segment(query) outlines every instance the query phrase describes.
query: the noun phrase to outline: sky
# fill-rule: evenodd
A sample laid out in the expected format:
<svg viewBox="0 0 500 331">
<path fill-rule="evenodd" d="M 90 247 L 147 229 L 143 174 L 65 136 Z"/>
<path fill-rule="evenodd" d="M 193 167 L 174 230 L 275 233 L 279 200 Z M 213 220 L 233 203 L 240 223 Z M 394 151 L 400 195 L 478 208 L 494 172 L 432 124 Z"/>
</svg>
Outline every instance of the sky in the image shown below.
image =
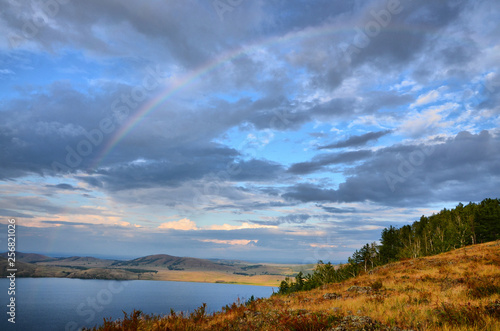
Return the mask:
<svg viewBox="0 0 500 331">
<path fill-rule="evenodd" d="M 366 243 L 380 240 L 381 230 L 391 225 L 399 227 L 446 208 L 500 196 L 500 2 L 496 0 L 384 0 L 380 1 L 310 0 L 185 0 L 181 1 L 87 0 L 0 0 L 0 215 L 1 245 L 7 250 L 6 225 L 10 218 L 16 218 L 17 250 L 59 256 L 87 256 L 131 258 L 152 254 L 289 263 L 341 262 Z"/>
</svg>

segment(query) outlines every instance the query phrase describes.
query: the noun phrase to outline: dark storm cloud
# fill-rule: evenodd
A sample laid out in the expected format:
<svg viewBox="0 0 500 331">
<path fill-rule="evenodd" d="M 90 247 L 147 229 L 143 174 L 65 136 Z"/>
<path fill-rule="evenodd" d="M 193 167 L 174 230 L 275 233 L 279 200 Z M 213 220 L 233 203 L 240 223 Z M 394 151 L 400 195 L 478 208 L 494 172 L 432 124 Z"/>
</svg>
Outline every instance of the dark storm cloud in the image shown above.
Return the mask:
<svg viewBox="0 0 500 331">
<path fill-rule="evenodd" d="M 22 196 L 18 197 L 12 196 L 2 196 L 0 199 L 0 208 L 4 208 L 8 210 L 12 210 L 21 209 L 25 212 L 34 213 L 40 213 L 52 215 L 74 211 L 75 209 L 68 208 L 66 211 L 64 206 L 58 206 L 54 204 L 47 199 L 43 197 L 35 196 Z"/>
<path fill-rule="evenodd" d="M 334 149 L 348 147 L 358 146 L 363 145 L 372 140 L 376 140 L 392 132 L 391 130 L 384 130 L 386 131 L 371 132 L 361 135 L 355 136 L 351 136 L 347 139 L 339 142 L 323 146 L 318 147 L 318 149 Z"/>
<path fill-rule="evenodd" d="M 384 72 L 391 71 L 396 73 L 421 58 L 422 54 L 431 46 L 435 44 L 435 36 L 457 22 L 461 14 L 469 10 L 467 1 L 418 1 L 405 0 L 401 1 L 383 1 L 359 2 L 349 19 L 344 22 L 340 18 L 340 24 L 349 26 L 352 32 L 343 36 L 331 35 L 310 40 L 305 40 L 302 44 L 303 50 L 290 56 L 292 63 L 306 67 L 311 74 L 310 84 L 316 88 L 331 90 L 340 86 L 345 79 L 353 76 L 356 69 L 364 65 L 368 65 Z M 442 62 L 442 58 L 432 59 L 431 63 L 426 62 L 427 67 L 432 66 L 434 62 Z M 392 7 L 392 16 L 388 11 L 391 3 L 397 5 Z M 312 49 L 322 49 L 322 52 L 308 52 Z M 465 55 L 462 61 L 472 60 Z M 423 29 L 417 29 L 412 27 L 426 27 Z"/>
<path fill-rule="evenodd" d="M 250 99 L 242 100 L 234 104 L 225 104 L 224 108 L 241 109 L 237 116 L 239 117 L 239 121 L 251 123 L 258 129 L 269 129 L 282 131 L 299 129 L 304 124 L 316 120 L 323 121 L 337 119 L 345 119 L 375 112 L 382 108 L 390 108 L 407 103 L 413 98 L 405 95 L 399 96 L 393 93 L 385 93 L 369 93 L 362 98 L 346 97 L 338 97 L 325 102 L 316 100 L 305 102 L 299 102 L 280 96 L 264 97 L 255 101 L 251 101 Z M 237 120 L 234 113 L 230 112 L 230 116 Z"/>
<path fill-rule="evenodd" d="M 278 180 L 281 178 L 284 171 L 284 167 L 277 163 L 269 161 L 252 159 L 248 161 L 242 161 L 238 163 L 233 165 L 236 173 L 233 175 L 229 174 L 228 179 L 235 181 L 253 181 L 257 182 L 264 181 L 273 181 Z"/>
<path fill-rule="evenodd" d="M 443 64 L 452 65 L 457 65 L 459 66 L 470 62 L 473 58 L 479 51 L 479 50 L 473 41 L 469 39 L 469 45 L 466 46 L 462 45 L 457 45 L 445 48 L 435 53 L 437 58 L 441 58 Z"/>
<path fill-rule="evenodd" d="M 57 216 L 64 215 L 86 215 L 90 217 L 97 215 L 102 216 L 111 216 L 112 214 L 97 206 L 68 206 L 67 204 L 56 202 L 51 197 L 51 199 L 41 196 L 0 196 L 0 210 L 5 210 L 7 216 L 30 218 L 41 215 Z M 16 216 L 12 213 L 17 213 L 25 216 Z M 52 195 L 46 194 L 47 197 Z"/>
<path fill-rule="evenodd" d="M 235 152 L 234 150 L 219 148 L 212 148 L 208 154 L 208 150 L 190 150 L 189 155 L 173 154 L 165 160 L 155 160 L 140 162 L 124 163 L 105 169 L 98 170 L 90 179 L 100 185 L 110 190 L 120 190 L 130 188 L 136 188 L 158 186 L 166 185 L 171 186 L 176 186 L 185 181 L 199 179 L 210 173 L 215 173 L 225 170 L 226 165 L 230 164 Z"/>
<path fill-rule="evenodd" d="M 283 98 L 278 99 L 274 98 L 265 99 L 254 103 L 248 111 L 248 121 L 260 129 L 289 130 L 297 129 L 302 125 L 314 120 L 323 121 L 327 121 L 339 119 L 344 120 L 370 114 L 375 114 L 381 109 L 391 109 L 408 103 L 414 100 L 413 96 L 403 94 L 399 95 L 393 92 L 373 92 L 364 94 L 362 98 L 348 97 L 342 97 L 334 98 L 328 101 L 320 101 L 314 100 L 301 103 L 294 102 Z"/>
<path fill-rule="evenodd" d="M 8 217 L 15 217 L 28 218 L 32 218 L 34 217 L 28 214 L 15 211 L 11 210 L 3 209 L 0 208 L 0 215 Z"/>
<path fill-rule="evenodd" d="M 199 180 L 204 178 L 218 186 L 227 181 L 251 181 L 258 182 L 279 179 L 283 171 L 283 167 L 277 163 L 260 160 L 236 161 L 226 149 L 213 150 L 207 155 L 198 155 L 192 150 L 188 157 L 177 161 L 173 160 L 154 161 L 124 164 L 97 171 L 90 176 L 80 178 L 90 184 L 105 188 L 111 191 L 116 191 L 130 189 L 170 186 L 176 187 L 185 182 Z M 204 150 L 202 154 L 206 154 L 208 150 Z"/>
<path fill-rule="evenodd" d="M 476 134 L 464 131 L 440 144 L 432 146 L 416 145 L 402 145 L 385 148 L 377 151 L 372 158 L 348 171 L 348 176 L 345 182 L 340 184 L 337 190 L 327 188 L 312 184 L 298 184 L 289 188 L 287 193 L 282 194 L 284 198 L 308 202 L 314 201 L 321 202 L 357 202 L 370 201 L 392 205 L 398 205 L 412 203 L 425 204 L 429 201 L 477 201 L 486 196 L 497 196 L 498 177 L 500 170 L 497 165 L 500 164 L 500 138 L 486 131 Z"/>
<path fill-rule="evenodd" d="M 493 72 L 495 73 L 490 73 L 485 82 L 484 86 L 481 87 L 481 98 L 483 99 L 478 106 L 479 109 L 489 109 L 493 110 L 496 114 L 500 114 L 500 72 Z"/>
<path fill-rule="evenodd" d="M 290 199 L 297 200 L 303 202 L 325 202 L 329 201 L 338 202 L 337 191 L 333 189 L 327 189 L 323 187 L 312 184 L 297 184 L 288 189 L 287 193 L 284 193 L 283 196 L 286 199 Z"/>
<path fill-rule="evenodd" d="M 159 3 L 151 7 L 132 1 L 92 1 L 71 2 L 62 6 L 55 17 L 65 29 L 47 24 L 40 29 L 33 40 L 50 49 L 59 44 L 68 44 L 95 52 L 107 54 L 124 53 L 134 46 L 112 27 L 121 26 L 123 34 L 135 34 L 135 38 L 142 38 L 146 42 L 144 47 L 161 51 L 187 63 L 200 63 L 213 55 L 213 51 L 221 47 L 262 33 L 270 35 L 316 26 L 318 22 L 329 22 L 340 16 L 356 15 L 361 11 L 367 11 L 373 7 L 384 7 L 385 2 L 373 2 L 369 3 L 337 1 L 319 1 L 293 6 L 285 2 L 249 2 L 225 15 L 225 20 L 220 22 L 217 13 L 209 3 L 204 4 L 196 1 L 185 1 L 181 4 L 173 3 Z M 460 7 L 452 7 L 444 1 L 431 1 L 414 3 L 402 0 L 401 5 L 407 14 L 401 15 L 410 22 L 431 24 L 435 26 L 445 25 L 458 14 Z M 35 15 L 35 8 L 27 1 L 17 1 L 6 6 L 2 18 L 13 31 L 17 33 L 30 15 Z M 102 33 L 99 37 L 92 33 L 92 28 L 102 28 Z M 407 13 L 416 13 L 420 9 L 420 14 L 412 17 Z M 108 44 L 108 39 L 115 39 L 113 45 Z M 216 37 L 222 34 L 226 37 L 222 39 Z M 399 43 L 392 43 L 392 47 Z"/>
<path fill-rule="evenodd" d="M 306 222 L 311 216 L 307 214 L 289 214 L 289 215 L 278 217 L 277 220 L 281 222 L 288 223 L 299 223 L 301 224 Z"/>
<path fill-rule="evenodd" d="M 352 13 L 359 5 L 353 1 L 348 2 L 340 0 L 321 0 L 313 2 L 304 2 L 302 7 L 291 6 L 289 2 L 283 1 L 268 1 L 264 2 L 265 10 L 275 13 L 275 20 L 269 25 L 268 29 L 274 31 L 287 32 L 285 31 L 303 29 L 315 24 L 314 22 L 320 22 L 329 20 L 337 16 L 348 13 Z"/>
<path fill-rule="evenodd" d="M 376 91 L 366 93 L 366 98 L 364 98 L 364 106 L 366 110 L 365 113 L 375 113 L 381 110 L 386 109 L 393 109 L 399 106 L 403 106 L 411 103 L 415 100 L 414 96 L 410 94 L 406 94 L 396 93 L 392 91 Z"/>
<path fill-rule="evenodd" d="M 231 209 L 245 211 L 265 210 L 271 208 L 284 207 L 288 207 L 296 205 L 293 203 L 282 201 L 274 201 L 270 202 L 262 203 L 251 201 L 244 204 L 240 203 L 241 202 L 237 200 L 238 204 L 218 205 L 211 207 L 207 207 L 203 210 L 209 211 L 227 209 Z"/>
<path fill-rule="evenodd" d="M 136 50 L 136 45 L 130 39 L 141 40 L 143 49 L 148 51 L 150 59 L 172 58 L 186 65 L 199 65 L 213 56 L 213 51 L 226 43 L 231 46 L 229 40 L 234 36 L 244 37 L 248 31 L 229 21 L 224 25 L 220 24 L 215 11 L 209 3 L 205 4 L 195 1 L 172 2 L 166 3 L 159 2 L 152 6 L 146 6 L 135 1 L 104 1 L 90 0 L 85 2 L 73 1 L 59 6 L 55 14 L 51 6 L 36 8 L 31 1 L 11 1 L 3 8 L 1 17 L 9 29 L 7 35 L 17 35 L 15 47 L 23 47 L 26 42 L 34 42 L 44 49 L 52 50 L 65 44 L 96 54 L 107 56 L 120 56 L 127 55 Z M 30 30 L 25 26 L 41 12 L 57 21 L 57 25 L 44 23 L 41 27 Z M 257 22 L 252 21 L 253 15 L 242 16 L 242 21 L 250 32 Z M 216 37 L 224 32 L 228 38 L 222 39 Z M 93 32 L 99 30 L 99 35 Z"/>
<path fill-rule="evenodd" d="M 372 152 L 368 150 L 361 150 L 357 151 L 353 151 L 341 153 L 323 154 L 314 157 L 312 161 L 308 162 L 294 163 L 287 171 L 294 174 L 306 174 L 316 172 L 320 170 L 324 169 L 325 166 L 337 164 L 347 164 L 362 160 L 369 158 L 372 154 Z"/>
<path fill-rule="evenodd" d="M 61 190 L 77 191 L 81 191 L 90 192 L 89 190 L 83 188 L 75 187 L 69 184 L 63 183 L 55 185 L 45 185 L 45 187 L 58 189 Z"/>
<path fill-rule="evenodd" d="M 428 41 L 430 36 L 418 30 L 407 30 L 391 27 L 404 26 L 425 26 L 432 30 L 437 31 L 446 27 L 458 18 L 465 4 L 460 4 L 453 0 L 447 1 L 434 1 L 430 0 L 417 2 L 409 0 L 403 0 L 400 7 L 402 12 L 393 15 L 388 29 L 384 29 L 369 42 L 368 46 L 353 56 L 353 65 L 359 65 L 368 62 L 384 66 L 390 62 L 390 66 L 397 67 L 402 64 L 406 64 L 417 57 Z M 368 16 L 367 23 L 375 19 L 372 17 Z"/>
<path fill-rule="evenodd" d="M 133 87 L 112 85 L 108 86 L 110 94 L 101 93 L 90 95 L 79 92 L 67 84 L 57 83 L 35 94 L 30 92 L 18 99 L 11 100 L 4 105 L 2 111 L 6 119 L 0 126 L 0 145 L 3 150 L 3 156 L 0 162 L 0 178 L 15 178 L 31 173 L 43 174 L 66 169 L 73 171 L 89 169 L 100 152 L 122 124 L 112 111 L 112 105 L 124 93 L 130 92 Z M 111 170 L 98 172 L 103 175 L 142 180 L 144 170 L 152 170 L 152 177 L 158 176 L 161 182 L 169 182 L 165 177 L 171 175 L 171 182 L 186 179 L 198 178 L 209 173 L 223 171 L 227 165 L 236 161 L 239 153 L 235 150 L 207 142 L 226 130 L 244 120 L 244 113 L 227 116 L 226 107 L 216 112 L 203 112 L 199 115 L 181 110 L 177 112 L 169 111 L 165 121 L 165 112 L 160 109 L 157 115 L 162 114 L 164 118 L 160 120 L 153 118 L 143 126 L 139 127 L 110 153 L 101 165 L 115 165 Z M 276 174 L 280 165 L 255 160 L 241 163 L 244 169 L 232 177 L 245 180 L 268 178 L 267 174 Z M 104 119 L 110 119 L 114 130 L 110 133 L 101 132 L 100 143 L 89 143 L 92 132 L 100 129 L 100 122 Z M 84 141 L 93 149 L 88 156 L 80 154 L 78 147 Z M 136 159 L 147 159 L 153 162 L 140 166 L 128 165 Z M 100 186 L 102 182 L 89 177 L 84 179 L 94 186 Z M 126 175 L 127 170 L 136 171 L 135 175 Z M 270 115 L 270 120 L 277 119 L 276 115 Z M 54 167 L 55 162 L 61 166 Z"/>
<path fill-rule="evenodd" d="M 98 127 L 99 121 L 109 115 L 110 106 L 115 95 L 110 91 L 109 96 L 98 93 L 91 96 L 77 91 L 66 83 L 55 83 L 42 90 L 29 90 L 21 94 L 20 98 L 10 100 L 3 104 L 1 111 L 7 119 L 0 124 L 0 143 L 3 149 L 5 158 L 0 159 L 0 178 L 13 178 L 31 173 L 41 174 L 52 171 L 54 161 L 66 165 L 66 158 L 69 153 L 67 147 L 76 150 L 78 143 L 86 138 L 86 133 Z M 77 169 L 83 169 L 90 164 L 91 158 L 96 154 L 83 158 Z M 94 146 L 96 150 L 101 146 Z"/>
</svg>

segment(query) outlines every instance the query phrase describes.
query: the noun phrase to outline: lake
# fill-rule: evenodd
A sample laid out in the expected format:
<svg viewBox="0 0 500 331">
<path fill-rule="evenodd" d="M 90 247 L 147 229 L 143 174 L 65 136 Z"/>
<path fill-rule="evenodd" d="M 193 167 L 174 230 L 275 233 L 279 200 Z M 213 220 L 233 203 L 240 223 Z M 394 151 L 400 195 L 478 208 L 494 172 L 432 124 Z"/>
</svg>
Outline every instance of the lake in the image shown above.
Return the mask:
<svg viewBox="0 0 500 331">
<path fill-rule="evenodd" d="M 58 278 L 17 278 L 15 294 L 16 312 L 15 326 L 6 320 L 10 317 L 7 315 L 9 300 L 8 290 L 9 286 L 8 279 L 0 279 L 0 289 L 1 311 L 0 330 L 77 330 L 82 327 L 89 327 L 102 324 L 103 318 L 109 318 L 118 319 L 123 317 L 123 311 L 130 313 L 135 309 L 151 314 L 168 314 L 171 308 L 178 312 L 191 312 L 202 304 L 206 302 L 208 312 L 218 311 L 227 304 L 231 304 L 239 298 L 244 301 L 251 297 L 269 297 L 274 289 L 270 287 L 244 285 L 158 281 L 138 281 L 89 280 Z"/>
</svg>

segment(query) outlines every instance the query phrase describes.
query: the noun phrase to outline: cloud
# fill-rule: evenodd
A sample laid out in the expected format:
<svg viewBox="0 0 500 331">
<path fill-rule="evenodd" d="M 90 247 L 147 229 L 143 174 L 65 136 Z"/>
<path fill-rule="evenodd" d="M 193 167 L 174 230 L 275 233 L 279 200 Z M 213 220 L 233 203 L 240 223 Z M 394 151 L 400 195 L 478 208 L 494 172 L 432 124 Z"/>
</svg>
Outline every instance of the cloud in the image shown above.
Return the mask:
<svg viewBox="0 0 500 331">
<path fill-rule="evenodd" d="M 440 97 L 440 92 L 436 90 L 431 90 L 433 91 L 430 91 L 425 94 L 419 96 L 415 103 L 410 106 L 412 108 L 416 106 L 420 106 L 437 101 Z"/>
<path fill-rule="evenodd" d="M 87 227 L 92 224 L 80 222 L 64 221 L 41 221 L 41 223 L 49 224 L 54 225 L 59 225 L 76 226 L 80 227 L 83 226 Z"/>
<path fill-rule="evenodd" d="M 8 69 L 0 69 L 0 75 L 7 75 L 14 74 L 14 72 L 12 70 Z"/>
<path fill-rule="evenodd" d="M 258 240 L 229 240 L 209 239 L 203 239 L 199 241 L 226 245 L 235 246 L 245 246 L 251 243 L 255 243 L 254 244 L 258 243 Z"/>
<path fill-rule="evenodd" d="M 159 229 L 168 229 L 188 231 L 194 230 L 217 231 L 231 231 L 249 229 L 261 229 L 276 228 L 276 226 L 270 225 L 251 224 L 247 222 L 243 222 L 241 225 L 220 224 L 215 224 L 205 227 L 199 228 L 194 221 L 185 218 L 178 221 L 165 222 L 158 226 Z"/>
<path fill-rule="evenodd" d="M 453 201 L 477 201 L 487 196 L 496 196 L 495 187 L 500 170 L 495 166 L 500 160 L 500 138 L 486 131 L 474 135 L 466 131 L 459 133 L 454 137 L 450 137 L 444 142 L 432 146 L 418 145 L 402 145 L 384 148 L 377 151 L 371 159 L 357 166 L 350 170 L 351 175 L 336 190 L 327 188 L 314 184 L 297 184 L 288 188 L 282 196 L 287 199 L 293 199 L 304 202 L 360 202 L 369 201 L 393 205 L 410 203 L 426 205 L 428 201 L 438 202 Z"/>
<path fill-rule="evenodd" d="M 443 119 L 446 118 L 449 113 L 459 105 L 452 103 L 446 103 L 444 105 L 433 107 L 421 112 L 422 113 L 409 114 L 406 120 L 401 125 L 397 132 L 413 137 L 421 137 L 430 134 L 435 133 L 438 129 L 452 125 L 452 122 L 444 122 Z"/>
<path fill-rule="evenodd" d="M 223 186 L 225 182 L 240 181 L 258 182 L 279 179 L 284 172 L 283 166 L 273 161 L 251 159 L 247 161 L 237 159 L 237 154 L 231 149 L 206 146 L 205 148 L 197 151 L 193 150 L 188 154 L 180 148 L 177 152 L 178 159 L 173 158 L 158 161 L 154 160 L 138 163 L 134 162 L 110 167 L 97 171 L 90 175 L 78 178 L 96 187 L 103 187 L 111 191 L 116 191 L 132 189 L 159 187 L 177 187 L 189 182 L 193 183 L 200 180 L 211 181 L 216 187 Z"/>
<path fill-rule="evenodd" d="M 221 225 L 215 224 L 207 227 L 208 230 L 217 230 L 230 231 L 248 229 L 263 229 L 276 228 L 276 226 L 274 225 L 251 224 L 247 222 L 243 222 L 241 225 L 237 225 L 223 224 Z"/>
<path fill-rule="evenodd" d="M 29 218 L 33 218 L 33 216 L 28 214 L 11 210 L 5 209 L 1 209 L 0 207 L 0 215 L 8 217 L 12 217 Z"/>
<path fill-rule="evenodd" d="M 295 174 L 306 174 L 323 170 L 325 166 L 329 165 L 340 164 L 347 164 L 351 163 L 368 158 L 372 155 L 372 152 L 368 150 L 360 150 L 358 151 L 353 151 L 340 153 L 324 154 L 314 157 L 312 161 L 296 163 L 290 166 L 288 172 Z"/>
<path fill-rule="evenodd" d="M 307 222 L 312 216 L 308 214 L 287 214 L 289 215 L 274 217 L 264 217 L 260 220 L 249 220 L 248 222 L 261 225 L 272 226 L 277 226 L 283 224 L 303 224 Z"/>
<path fill-rule="evenodd" d="M 79 191 L 92 192 L 88 190 L 83 188 L 75 187 L 70 184 L 64 183 L 60 183 L 62 184 L 52 185 L 45 185 L 45 187 L 51 188 L 55 188 L 60 190 Z"/>
<path fill-rule="evenodd" d="M 340 208 L 328 206 L 321 206 L 320 204 L 320 207 L 324 210 L 329 213 L 335 214 L 354 213 L 358 211 L 354 208 Z"/>
<path fill-rule="evenodd" d="M 307 214 L 289 214 L 289 215 L 277 217 L 276 220 L 282 224 L 283 223 L 302 224 L 306 222 L 311 216 Z"/>
<path fill-rule="evenodd" d="M 384 131 L 375 132 L 371 132 L 361 135 L 355 136 L 351 136 L 347 139 L 336 143 L 318 147 L 318 149 L 334 149 L 338 148 L 351 147 L 363 145 L 372 140 L 377 140 L 382 137 L 391 133 L 391 130 L 386 130 Z"/>
<path fill-rule="evenodd" d="M 291 199 L 298 200 L 304 202 L 313 202 L 331 201 L 335 202 L 339 201 L 337 197 L 337 191 L 333 189 L 326 189 L 316 185 L 312 184 L 297 184 L 287 189 L 288 190 L 282 196 L 286 199 Z"/>
<path fill-rule="evenodd" d="M 362 231 L 383 230 L 382 229 L 386 228 L 384 226 L 376 225 L 364 225 L 360 226 L 352 228 L 353 230 Z"/>
<path fill-rule="evenodd" d="M 483 99 L 478 106 L 479 109 L 491 111 L 492 115 L 495 114 L 497 115 L 500 114 L 500 72 L 491 72 L 486 75 L 484 82 L 484 87 L 482 90 L 482 94 L 481 96 Z"/>
<path fill-rule="evenodd" d="M 337 248 L 338 246 L 339 245 L 327 244 L 320 244 L 314 243 L 309 245 L 311 246 L 309 247 L 318 248 Z"/>
<path fill-rule="evenodd" d="M 185 231 L 194 230 L 198 230 L 196 223 L 186 218 L 177 221 L 165 222 L 158 226 L 159 229 L 166 229 L 181 230 Z"/>
</svg>

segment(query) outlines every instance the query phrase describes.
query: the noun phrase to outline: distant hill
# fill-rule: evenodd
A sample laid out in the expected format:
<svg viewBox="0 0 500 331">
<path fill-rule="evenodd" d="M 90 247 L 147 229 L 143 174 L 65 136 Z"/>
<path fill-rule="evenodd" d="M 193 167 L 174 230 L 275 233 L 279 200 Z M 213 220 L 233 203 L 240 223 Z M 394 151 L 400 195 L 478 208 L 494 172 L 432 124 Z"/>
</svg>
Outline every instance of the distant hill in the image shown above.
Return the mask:
<svg viewBox="0 0 500 331">
<path fill-rule="evenodd" d="M 16 259 L 15 268 L 17 269 L 16 273 L 16 277 L 33 277 L 40 278 L 44 277 L 67 278 L 94 279 L 122 280 L 133 279 L 138 279 L 138 273 L 133 270 L 119 269 L 93 268 L 88 268 L 77 266 L 59 266 L 45 265 L 42 263 L 29 263 L 21 262 Z M 3 278 L 10 274 L 7 259 L 0 257 L 0 274 Z M 146 270 L 142 270 L 139 272 L 147 272 Z"/>
<path fill-rule="evenodd" d="M 29 263 L 27 263 L 16 261 L 15 267 L 18 271 L 16 273 L 16 277 L 31 277 L 35 275 L 36 266 L 33 265 Z M 8 269 L 12 269 L 8 266 L 8 262 L 7 258 L 3 258 L 4 254 L 0 254 L 0 273 L 2 277 L 5 277 L 11 273 L 6 270 Z"/>
<path fill-rule="evenodd" d="M 18 261 L 28 263 L 33 263 L 37 262 L 53 260 L 53 258 L 47 256 L 34 253 L 28 253 L 16 252 L 16 261 Z M 7 252 L 0 254 L 0 257 L 7 258 L 8 256 L 8 252 Z"/>
<path fill-rule="evenodd" d="M 96 268 L 99 267 L 101 268 L 110 266 L 118 260 L 101 259 L 93 257 L 84 257 L 75 256 L 71 257 L 52 258 L 51 260 L 34 262 L 42 265 L 63 266 L 67 265 L 85 267 L 89 268 L 92 267 Z"/>
<path fill-rule="evenodd" d="M 84 257 L 74 256 L 72 257 L 60 258 L 56 258 L 57 261 L 75 262 L 80 263 L 101 263 L 104 261 L 109 261 L 111 262 L 115 260 L 105 260 L 93 257 Z"/>
<path fill-rule="evenodd" d="M 128 266 L 132 267 L 155 268 L 174 270 L 198 270 L 215 271 L 213 270 L 222 271 L 234 271 L 235 268 L 224 264 L 203 259 L 184 257 L 179 257 L 163 254 L 159 254 L 155 255 L 151 255 L 128 261 L 117 261 L 112 264 L 113 267 L 119 267 Z"/>
<path fill-rule="evenodd" d="M 214 261 L 187 257 L 178 257 L 165 254 L 150 255 L 127 261 L 103 259 L 92 257 L 81 257 L 77 256 L 54 258 L 34 253 L 28 253 L 16 252 L 16 259 L 17 277 L 49 277 L 95 279 L 142 280 L 159 280 L 234 283 L 275 286 L 286 277 L 295 275 L 298 271 L 307 272 L 313 269 L 313 265 L 252 264 L 243 261 L 227 260 L 218 260 Z M 0 254 L 0 277 L 8 276 L 7 267 L 7 252 Z"/>
</svg>

